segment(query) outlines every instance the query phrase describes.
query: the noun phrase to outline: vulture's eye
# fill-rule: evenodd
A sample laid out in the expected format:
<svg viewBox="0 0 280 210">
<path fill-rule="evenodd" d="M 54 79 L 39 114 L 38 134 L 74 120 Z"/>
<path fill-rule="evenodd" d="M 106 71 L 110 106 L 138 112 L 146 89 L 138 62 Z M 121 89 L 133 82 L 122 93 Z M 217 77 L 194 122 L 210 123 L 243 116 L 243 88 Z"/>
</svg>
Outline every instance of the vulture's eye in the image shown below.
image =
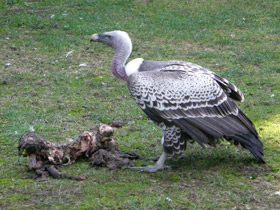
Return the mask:
<svg viewBox="0 0 280 210">
<path fill-rule="evenodd" d="M 112 37 L 109 35 L 105 35 L 104 38 L 104 40 L 108 41 L 111 40 Z"/>
</svg>

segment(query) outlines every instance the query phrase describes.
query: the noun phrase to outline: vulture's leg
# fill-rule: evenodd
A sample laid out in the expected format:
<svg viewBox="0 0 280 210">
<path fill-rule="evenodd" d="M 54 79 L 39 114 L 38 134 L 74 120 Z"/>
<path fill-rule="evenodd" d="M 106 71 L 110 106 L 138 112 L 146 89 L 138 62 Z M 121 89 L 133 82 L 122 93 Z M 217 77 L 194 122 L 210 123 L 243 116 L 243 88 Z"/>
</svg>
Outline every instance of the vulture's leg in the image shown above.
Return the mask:
<svg viewBox="0 0 280 210">
<path fill-rule="evenodd" d="M 156 162 L 160 159 L 161 155 L 156 157 L 145 158 L 145 161 Z M 164 134 L 163 137 L 161 139 L 161 143 L 163 146 L 164 138 Z"/>
<path fill-rule="evenodd" d="M 158 160 L 154 166 L 149 165 L 145 167 L 127 167 L 127 169 L 132 170 L 140 171 L 141 172 L 146 171 L 151 172 L 155 172 L 159 170 L 168 169 L 172 168 L 169 166 L 165 166 L 164 163 L 167 157 L 167 154 L 164 152 L 163 152 Z"/>
<path fill-rule="evenodd" d="M 157 162 L 160 158 L 162 156 L 159 156 L 155 157 L 145 158 L 145 161 L 153 162 Z M 166 156 L 166 161 L 168 161 L 172 160 L 172 159 L 169 155 L 167 158 Z M 163 146 L 164 142 L 164 134 L 163 137 L 161 139 L 161 143 Z"/>
</svg>

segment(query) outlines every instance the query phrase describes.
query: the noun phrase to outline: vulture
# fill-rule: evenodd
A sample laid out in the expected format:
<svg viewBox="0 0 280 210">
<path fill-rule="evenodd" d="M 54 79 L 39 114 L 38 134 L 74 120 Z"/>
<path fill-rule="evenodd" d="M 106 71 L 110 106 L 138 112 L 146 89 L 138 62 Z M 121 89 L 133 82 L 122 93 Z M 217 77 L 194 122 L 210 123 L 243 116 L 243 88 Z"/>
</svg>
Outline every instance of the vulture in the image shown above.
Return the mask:
<svg viewBox="0 0 280 210">
<path fill-rule="evenodd" d="M 163 151 L 155 165 L 143 167 L 129 167 L 133 170 L 155 172 L 167 168 L 164 164 L 166 159 L 170 157 L 175 160 L 183 156 L 185 152 L 187 142 L 196 142 L 203 146 L 205 144 L 214 146 L 218 139 L 223 139 L 239 144 L 250 151 L 255 158 L 260 162 L 265 162 L 263 155 L 263 145 L 259 139 L 258 134 L 252 122 L 241 110 L 235 102 L 245 100 L 242 92 L 233 84 L 224 78 L 209 70 L 193 63 L 181 61 L 154 61 L 137 58 L 125 64 L 132 51 L 132 43 L 128 33 L 118 30 L 108 32 L 93 34 L 90 39 L 91 42 L 101 42 L 113 48 L 114 52 L 114 56 L 111 65 L 111 70 L 114 76 L 127 82 L 128 88 L 134 100 L 151 120 L 162 128 L 163 134 L 161 141 L 163 147 Z"/>
</svg>

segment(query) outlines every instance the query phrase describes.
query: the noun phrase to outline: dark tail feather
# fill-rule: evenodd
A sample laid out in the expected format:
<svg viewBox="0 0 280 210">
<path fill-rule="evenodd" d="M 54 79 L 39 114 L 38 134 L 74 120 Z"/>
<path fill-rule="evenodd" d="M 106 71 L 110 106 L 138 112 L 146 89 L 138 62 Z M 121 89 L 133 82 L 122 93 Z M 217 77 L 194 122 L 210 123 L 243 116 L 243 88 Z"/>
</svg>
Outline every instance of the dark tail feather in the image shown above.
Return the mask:
<svg viewBox="0 0 280 210">
<path fill-rule="evenodd" d="M 258 138 L 258 134 L 251 120 L 243 113 L 241 109 L 239 109 L 239 112 L 238 117 L 251 132 L 256 138 Z"/>
<path fill-rule="evenodd" d="M 256 159 L 260 162 L 265 163 L 265 161 L 263 157 L 263 145 L 258 138 L 257 139 L 254 135 L 242 134 L 240 135 L 235 135 L 229 138 L 231 138 L 237 140 L 243 147 L 249 150 Z"/>
<path fill-rule="evenodd" d="M 204 147 L 203 144 L 207 144 L 212 145 L 215 143 L 215 138 L 212 136 L 208 134 L 200 129 L 189 123 L 188 122 L 187 120 L 183 119 L 176 119 L 178 120 L 173 120 L 174 123 L 180 127 L 181 127 L 184 132 L 185 132 L 193 139 L 197 142 L 203 147 Z"/>
</svg>

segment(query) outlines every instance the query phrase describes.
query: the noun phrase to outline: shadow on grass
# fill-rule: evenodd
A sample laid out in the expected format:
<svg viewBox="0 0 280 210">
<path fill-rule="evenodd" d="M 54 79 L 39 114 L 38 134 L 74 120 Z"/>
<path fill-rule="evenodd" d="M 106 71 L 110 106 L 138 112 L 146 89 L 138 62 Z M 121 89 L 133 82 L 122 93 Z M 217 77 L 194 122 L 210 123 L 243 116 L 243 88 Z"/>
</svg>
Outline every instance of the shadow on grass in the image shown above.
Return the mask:
<svg viewBox="0 0 280 210">
<path fill-rule="evenodd" d="M 222 147 L 218 149 L 214 149 L 214 151 L 209 151 L 205 150 L 195 151 L 191 151 L 187 152 L 185 157 L 177 161 L 167 161 L 167 165 L 174 166 L 174 171 L 178 171 L 182 170 L 187 171 L 194 171 L 198 172 L 207 171 L 217 172 L 221 173 L 228 172 L 237 176 L 244 176 L 252 178 L 259 176 L 265 176 L 274 171 L 272 167 L 267 164 L 260 163 L 253 158 L 247 151 L 242 151 L 239 153 L 233 153 L 232 149 L 228 150 Z"/>
</svg>

